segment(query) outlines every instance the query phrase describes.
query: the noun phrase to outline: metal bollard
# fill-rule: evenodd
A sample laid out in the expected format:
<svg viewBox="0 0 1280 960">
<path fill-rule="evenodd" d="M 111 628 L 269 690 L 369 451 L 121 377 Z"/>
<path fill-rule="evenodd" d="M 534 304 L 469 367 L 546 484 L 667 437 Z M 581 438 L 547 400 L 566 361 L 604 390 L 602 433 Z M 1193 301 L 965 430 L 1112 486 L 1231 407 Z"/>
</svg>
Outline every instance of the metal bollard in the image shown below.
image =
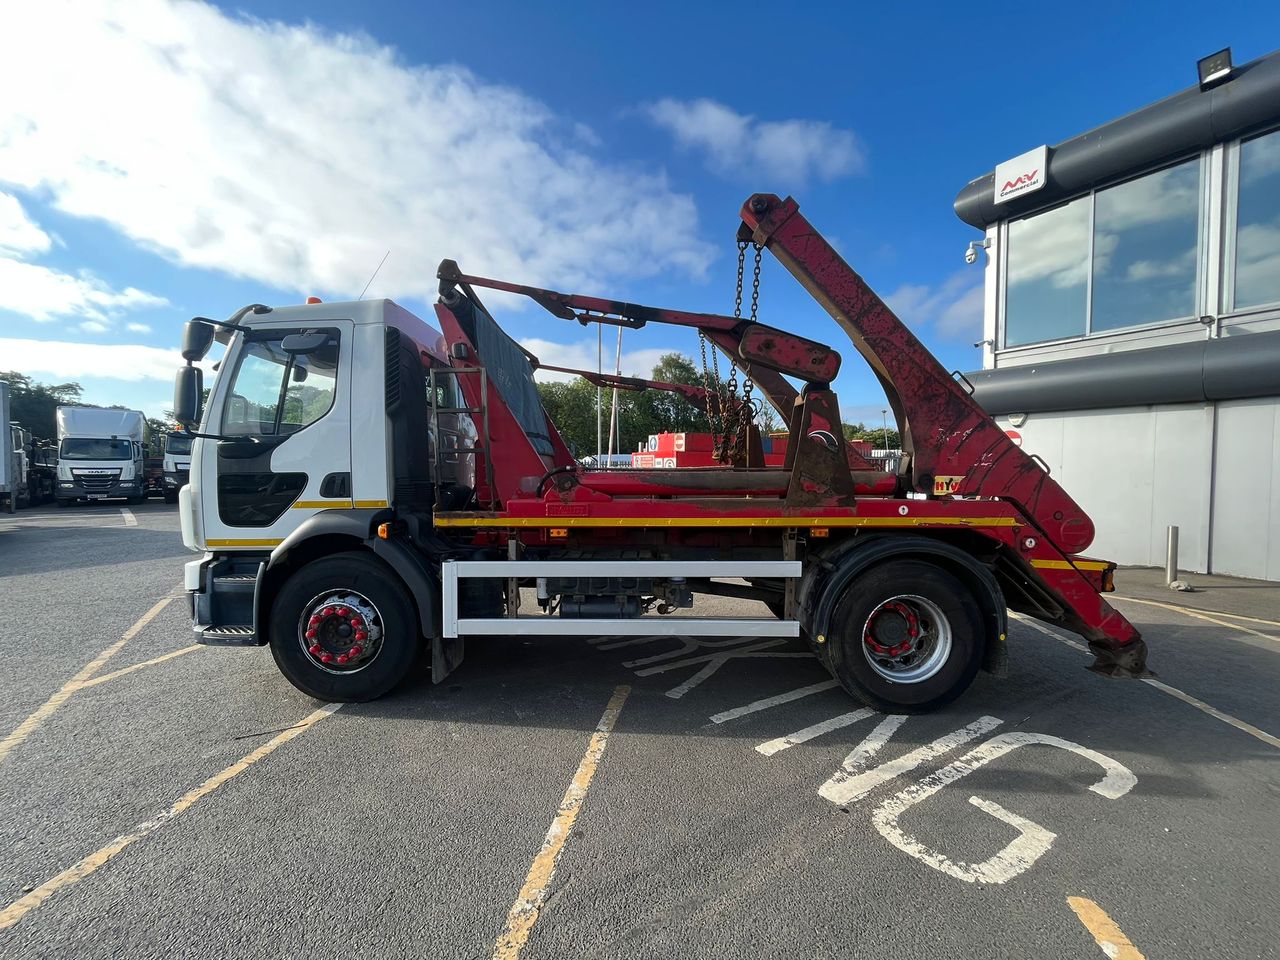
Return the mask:
<svg viewBox="0 0 1280 960">
<path fill-rule="evenodd" d="M 1170 585 L 1178 580 L 1178 551 L 1179 527 L 1171 524 L 1167 529 L 1166 578 L 1166 584 Z"/>
</svg>

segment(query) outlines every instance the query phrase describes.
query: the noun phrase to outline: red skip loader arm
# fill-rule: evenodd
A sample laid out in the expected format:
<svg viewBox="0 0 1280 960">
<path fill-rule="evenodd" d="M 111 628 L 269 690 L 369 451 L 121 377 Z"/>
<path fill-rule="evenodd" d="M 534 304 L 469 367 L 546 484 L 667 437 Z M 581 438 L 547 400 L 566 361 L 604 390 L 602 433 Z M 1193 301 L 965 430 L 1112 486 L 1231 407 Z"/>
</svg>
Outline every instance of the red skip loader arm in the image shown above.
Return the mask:
<svg viewBox="0 0 1280 960">
<path fill-rule="evenodd" d="M 948 492 L 963 496 L 998 497 L 1016 502 L 1063 554 L 1079 554 L 1089 547 L 1095 534 L 1091 519 L 1049 475 L 1045 469 L 1013 443 L 957 381 L 800 213 L 796 201 L 758 193 L 745 203 L 740 214 L 752 240 L 766 246 L 842 327 L 882 383 L 900 428 L 904 451 L 910 454 L 915 489 L 932 495 L 937 478 L 960 478 L 958 486 L 949 484 Z"/>
<path fill-rule="evenodd" d="M 841 326 L 877 376 L 895 413 L 906 452 L 910 454 L 913 483 L 918 492 L 933 493 L 935 481 L 945 477 L 946 492 L 961 496 L 995 497 L 1014 502 L 1064 558 L 1081 553 L 1094 539 L 1094 525 L 1082 508 L 1050 477 L 1046 469 L 1017 447 L 800 212 L 794 199 L 756 193 L 742 206 L 740 237 L 766 246 Z M 1115 676 L 1145 676 L 1146 645 L 1128 620 L 1103 599 L 1070 560 L 1050 560 L 1036 572 L 1067 604 L 1059 622 L 1086 637 L 1097 659 L 1091 670 Z"/>
</svg>

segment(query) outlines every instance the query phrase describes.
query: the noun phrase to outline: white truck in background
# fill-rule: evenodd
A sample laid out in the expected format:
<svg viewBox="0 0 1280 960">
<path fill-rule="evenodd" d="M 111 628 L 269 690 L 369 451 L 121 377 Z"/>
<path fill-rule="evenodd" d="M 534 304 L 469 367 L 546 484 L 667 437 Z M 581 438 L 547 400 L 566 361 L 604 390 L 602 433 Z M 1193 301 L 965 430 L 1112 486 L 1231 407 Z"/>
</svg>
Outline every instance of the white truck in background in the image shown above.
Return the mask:
<svg viewBox="0 0 1280 960">
<path fill-rule="evenodd" d="M 58 438 L 57 503 L 62 508 L 79 501 L 91 501 L 122 497 L 132 503 L 140 502 L 145 496 L 145 462 L 146 419 L 141 411 L 68 406 L 58 406 L 56 413 Z"/>
<path fill-rule="evenodd" d="M 13 431 L 9 429 L 10 415 L 9 384 L 0 380 L 0 508 L 10 513 L 16 512 L 19 500 L 25 499 L 26 470 L 25 457 L 20 447 L 16 449 L 13 440 Z"/>
<path fill-rule="evenodd" d="M 166 503 L 172 504 L 177 503 L 180 489 L 188 483 L 190 467 L 193 438 L 188 432 L 172 431 L 164 436 L 163 469 L 164 499 Z"/>
</svg>

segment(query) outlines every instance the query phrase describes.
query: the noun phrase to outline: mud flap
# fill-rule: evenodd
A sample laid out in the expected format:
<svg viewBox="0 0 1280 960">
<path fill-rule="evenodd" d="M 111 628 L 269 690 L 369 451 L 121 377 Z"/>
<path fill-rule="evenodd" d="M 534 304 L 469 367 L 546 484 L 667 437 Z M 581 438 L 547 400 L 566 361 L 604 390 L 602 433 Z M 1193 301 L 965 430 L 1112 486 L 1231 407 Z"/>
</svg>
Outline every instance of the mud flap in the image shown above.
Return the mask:
<svg viewBox="0 0 1280 960">
<path fill-rule="evenodd" d="M 1147 669 L 1147 648 L 1144 640 L 1139 637 L 1122 646 L 1116 646 L 1113 641 L 1089 640 L 1089 650 L 1095 655 L 1095 662 L 1086 669 L 1107 677 L 1126 679 L 1139 679 L 1156 675 Z"/>
<path fill-rule="evenodd" d="M 465 651 L 465 637 L 445 638 L 438 635 L 432 637 L 431 644 L 431 677 L 433 685 L 441 682 L 463 662 Z"/>
</svg>

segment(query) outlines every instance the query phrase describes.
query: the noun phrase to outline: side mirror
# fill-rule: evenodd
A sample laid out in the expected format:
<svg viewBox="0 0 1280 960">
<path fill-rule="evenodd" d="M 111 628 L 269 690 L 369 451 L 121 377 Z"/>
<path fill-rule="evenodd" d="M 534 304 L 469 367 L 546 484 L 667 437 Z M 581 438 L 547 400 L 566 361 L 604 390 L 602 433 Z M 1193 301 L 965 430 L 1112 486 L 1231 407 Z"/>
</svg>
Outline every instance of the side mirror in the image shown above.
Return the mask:
<svg viewBox="0 0 1280 960">
<path fill-rule="evenodd" d="M 191 363 L 201 360 L 206 356 L 214 340 L 215 332 L 213 324 L 200 318 L 194 318 L 185 323 L 182 339 L 181 352 L 183 359 Z"/>
<path fill-rule="evenodd" d="M 203 374 L 200 368 L 193 365 L 189 365 L 178 369 L 175 380 L 174 401 L 174 416 L 176 421 L 192 429 L 200 422 L 202 411 Z"/>
<path fill-rule="evenodd" d="M 308 355 L 316 352 L 329 341 L 329 335 L 325 333 L 299 333 L 285 336 L 281 342 L 281 347 L 288 355 Z"/>
</svg>

